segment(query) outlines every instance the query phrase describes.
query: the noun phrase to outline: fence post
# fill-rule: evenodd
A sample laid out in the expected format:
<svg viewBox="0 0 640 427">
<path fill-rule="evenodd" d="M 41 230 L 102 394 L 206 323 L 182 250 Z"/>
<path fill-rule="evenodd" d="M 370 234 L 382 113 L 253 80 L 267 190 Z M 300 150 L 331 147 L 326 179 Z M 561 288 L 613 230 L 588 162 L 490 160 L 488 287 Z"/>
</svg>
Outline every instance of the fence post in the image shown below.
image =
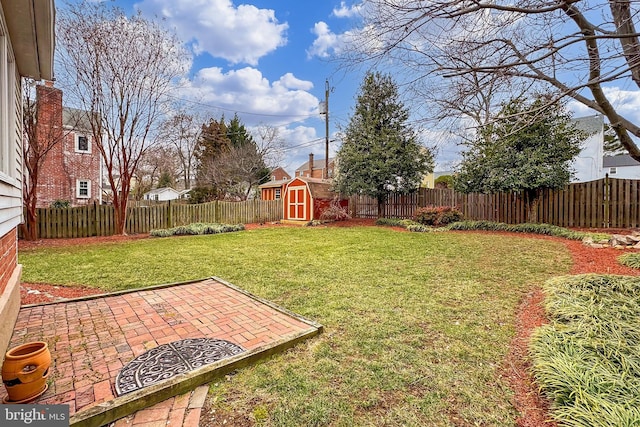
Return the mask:
<svg viewBox="0 0 640 427">
<path fill-rule="evenodd" d="M 604 214 L 603 223 L 604 221 L 603 227 L 607 228 L 611 227 L 610 208 L 610 190 L 611 192 L 608 172 L 606 175 L 605 173 L 604 184 L 603 198 L 604 208 Z"/>
<path fill-rule="evenodd" d="M 170 228 L 174 227 L 173 222 L 172 208 L 171 204 L 171 200 L 168 200 L 166 207 L 167 206 L 166 220 L 167 226 L 166 228 Z"/>
</svg>

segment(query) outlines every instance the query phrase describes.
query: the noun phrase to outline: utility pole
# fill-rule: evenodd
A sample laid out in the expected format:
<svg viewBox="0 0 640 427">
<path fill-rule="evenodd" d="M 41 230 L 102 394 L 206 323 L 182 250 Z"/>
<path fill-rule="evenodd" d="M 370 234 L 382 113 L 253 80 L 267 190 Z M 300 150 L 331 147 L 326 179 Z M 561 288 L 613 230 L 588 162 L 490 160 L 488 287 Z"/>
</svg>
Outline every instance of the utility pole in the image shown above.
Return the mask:
<svg viewBox="0 0 640 427">
<path fill-rule="evenodd" d="M 328 79 L 326 79 L 325 84 L 325 167 L 323 176 L 324 180 L 328 178 L 329 156 L 329 95 L 330 89 Z"/>
</svg>

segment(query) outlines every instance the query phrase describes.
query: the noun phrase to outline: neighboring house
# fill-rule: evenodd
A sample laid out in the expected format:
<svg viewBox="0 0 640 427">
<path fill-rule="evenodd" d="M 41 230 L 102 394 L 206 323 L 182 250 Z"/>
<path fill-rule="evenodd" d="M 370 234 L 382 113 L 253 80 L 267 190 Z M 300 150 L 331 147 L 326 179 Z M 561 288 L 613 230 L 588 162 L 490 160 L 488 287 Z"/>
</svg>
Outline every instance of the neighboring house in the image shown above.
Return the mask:
<svg viewBox="0 0 640 427">
<path fill-rule="evenodd" d="M 23 166 L 22 151 L 22 90 L 21 75 L 39 80 L 53 78 L 54 30 L 55 7 L 53 0 L 41 0 L 30 2 L 19 0 L 0 0 L 0 256 L 0 326 L 0 360 L 4 357 L 20 307 L 20 288 L 21 266 L 17 262 L 17 227 L 22 221 L 22 187 L 23 183 L 22 170 Z"/>
<path fill-rule="evenodd" d="M 592 116 L 574 119 L 577 128 L 590 134 L 581 145 L 581 152 L 573 159 L 572 166 L 575 172 L 571 182 L 583 182 L 592 181 L 604 178 L 605 172 L 603 168 L 604 147 L 604 120 L 602 115 Z"/>
<path fill-rule="evenodd" d="M 627 154 L 624 155 L 604 156 L 602 166 L 605 172 L 610 178 L 625 179 L 640 179 L 640 163 Z"/>
<path fill-rule="evenodd" d="M 302 177 L 319 178 L 321 179 L 326 177 L 330 179 L 334 177 L 335 162 L 335 158 L 329 158 L 328 173 L 325 175 L 326 164 L 325 159 L 321 159 L 315 160 L 313 153 L 309 153 L 309 161 L 305 163 L 295 170 L 295 177 Z"/>
<path fill-rule="evenodd" d="M 143 195 L 143 200 L 166 201 L 175 200 L 180 199 L 189 198 L 189 194 L 190 190 L 185 190 L 179 191 L 174 189 L 170 187 L 164 187 L 149 191 Z"/>
<path fill-rule="evenodd" d="M 306 222 L 320 219 L 323 212 L 338 195 L 331 190 L 331 182 L 324 179 L 303 177 L 296 177 L 289 182 L 286 186 L 283 197 L 283 219 L 286 221 L 295 221 Z M 340 200 L 339 203 L 343 208 L 348 208 L 348 200 Z"/>
<path fill-rule="evenodd" d="M 281 167 L 277 167 L 271 171 L 270 177 L 270 181 L 283 181 L 290 180 L 291 176 Z"/>
<path fill-rule="evenodd" d="M 277 167 L 271 172 L 269 181 L 258 186 L 260 193 L 260 200 L 276 200 L 280 199 L 284 193 L 284 190 L 287 184 L 291 180 L 291 176 L 281 167 Z"/>
<path fill-rule="evenodd" d="M 53 83 L 48 81 L 43 85 L 37 85 L 36 90 L 36 108 L 38 112 L 37 135 L 52 138 L 60 138 L 61 141 L 53 146 L 47 155 L 40 169 L 37 191 L 37 207 L 48 207 L 56 200 L 69 201 L 71 206 L 81 206 L 94 203 L 102 203 L 101 179 L 102 175 L 102 163 L 97 144 L 102 143 L 93 139 L 89 117 L 89 112 L 62 107 L 62 91 L 53 87 Z M 52 130 L 58 130 L 58 135 L 52 134 Z"/>
</svg>

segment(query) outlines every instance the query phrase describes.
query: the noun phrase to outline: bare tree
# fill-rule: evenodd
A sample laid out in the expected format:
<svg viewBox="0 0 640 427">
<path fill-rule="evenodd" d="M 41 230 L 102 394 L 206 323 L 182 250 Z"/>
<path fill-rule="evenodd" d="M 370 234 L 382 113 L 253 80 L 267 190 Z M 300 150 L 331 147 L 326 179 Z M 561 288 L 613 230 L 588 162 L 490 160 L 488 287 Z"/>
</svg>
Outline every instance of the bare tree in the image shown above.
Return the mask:
<svg viewBox="0 0 640 427">
<path fill-rule="evenodd" d="M 180 174 L 184 184 L 184 189 L 190 189 L 193 178 L 194 180 L 196 158 L 195 154 L 196 148 L 202 132 L 202 124 L 205 123 L 205 119 L 196 113 L 191 113 L 182 111 L 175 114 L 167 119 L 162 123 L 158 137 L 162 144 L 170 145 L 174 148 L 174 152 L 180 164 Z"/>
<path fill-rule="evenodd" d="M 61 69 L 59 75 L 67 83 L 66 91 L 74 96 L 77 103 L 90 113 L 93 137 L 103 142 L 98 148 L 104 161 L 108 181 L 113 193 L 116 233 L 125 234 L 127 201 L 131 190 L 131 179 L 142 156 L 152 143 L 151 132 L 161 119 L 167 95 L 172 89 L 174 80 L 185 72 L 188 64 L 186 52 L 175 35 L 139 15 L 127 17 L 121 9 L 107 6 L 104 2 L 83 1 L 64 9 L 58 22 L 57 37 Z"/>
<path fill-rule="evenodd" d="M 131 189 L 134 200 L 141 200 L 144 194 L 152 189 L 161 187 L 160 182 L 162 177 L 166 177 L 171 182 L 175 183 L 176 179 L 180 173 L 180 168 L 178 158 L 175 147 L 168 145 L 155 145 L 146 150 L 133 173 L 135 180 L 135 186 Z"/>
<path fill-rule="evenodd" d="M 38 238 L 37 231 L 38 184 L 40 183 L 41 173 L 51 152 L 59 149 L 58 145 L 63 143 L 70 133 L 70 129 L 75 129 L 83 118 L 77 114 L 68 114 L 65 121 L 62 104 L 62 91 L 37 83 L 31 79 L 26 79 L 23 88 L 23 157 L 24 161 L 23 202 L 26 213 L 26 220 L 22 227 L 23 237 L 27 240 L 34 240 Z"/>
<path fill-rule="evenodd" d="M 47 100 L 38 99 L 42 94 L 38 93 L 34 100 L 34 92 L 35 81 L 28 78 L 23 86 L 23 130 L 24 142 L 23 147 L 24 169 L 23 201 L 26 213 L 26 221 L 23 225 L 23 237 L 27 240 L 37 240 L 37 191 L 41 168 L 45 161 L 49 152 L 58 144 L 64 140 L 64 135 L 62 127 L 62 108 L 57 108 L 44 111 L 37 107 Z M 55 95 L 61 97 L 59 90 Z M 47 113 L 50 117 L 41 117 Z M 44 96 L 48 95 L 45 91 Z"/>
<path fill-rule="evenodd" d="M 282 161 L 284 157 L 284 150 L 285 146 L 283 138 L 280 135 L 279 129 L 277 127 L 267 124 L 260 124 L 252 133 L 254 133 L 257 150 L 267 167 L 274 168 L 278 166 Z"/>
<path fill-rule="evenodd" d="M 625 87 L 629 85 L 640 87 L 640 35 L 635 27 L 638 12 L 636 3 L 623 0 L 584 2 L 576 0 L 553 1 L 541 0 L 528 0 L 516 2 L 501 0 L 468 1 L 464 0 L 423 2 L 404 0 L 364 0 L 363 16 L 364 22 L 346 59 L 359 62 L 372 60 L 381 63 L 403 64 L 412 73 L 410 83 L 417 84 L 443 77 L 461 82 L 471 78 L 483 83 L 478 89 L 485 88 L 497 81 L 511 80 L 542 93 L 552 88 L 555 92 L 545 107 L 550 107 L 562 98 L 569 97 L 606 116 L 620 141 L 633 158 L 640 161 L 640 150 L 631 136 L 640 137 L 640 126 L 631 119 L 623 116 L 615 105 L 613 95 L 607 92 L 607 85 L 615 83 Z M 478 94 L 468 90 L 461 98 L 467 101 Z"/>
</svg>

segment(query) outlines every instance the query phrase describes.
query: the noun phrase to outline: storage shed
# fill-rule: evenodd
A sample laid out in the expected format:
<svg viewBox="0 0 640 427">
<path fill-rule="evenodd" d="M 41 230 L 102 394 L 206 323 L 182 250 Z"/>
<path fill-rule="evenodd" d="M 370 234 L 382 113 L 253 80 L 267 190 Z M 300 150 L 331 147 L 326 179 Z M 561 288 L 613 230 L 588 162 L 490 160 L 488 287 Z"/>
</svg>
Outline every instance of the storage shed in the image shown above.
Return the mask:
<svg viewBox="0 0 640 427">
<path fill-rule="evenodd" d="M 338 194 L 331 190 L 331 181 L 317 178 L 300 177 L 296 177 L 287 184 L 283 199 L 283 219 L 289 221 L 302 221 L 306 222 L 320 219 L 323 211 L 329 207 Z M 340 198 L 339 203 L 343 208 L 348 208 L 348 200 Z"/>
</svg>

